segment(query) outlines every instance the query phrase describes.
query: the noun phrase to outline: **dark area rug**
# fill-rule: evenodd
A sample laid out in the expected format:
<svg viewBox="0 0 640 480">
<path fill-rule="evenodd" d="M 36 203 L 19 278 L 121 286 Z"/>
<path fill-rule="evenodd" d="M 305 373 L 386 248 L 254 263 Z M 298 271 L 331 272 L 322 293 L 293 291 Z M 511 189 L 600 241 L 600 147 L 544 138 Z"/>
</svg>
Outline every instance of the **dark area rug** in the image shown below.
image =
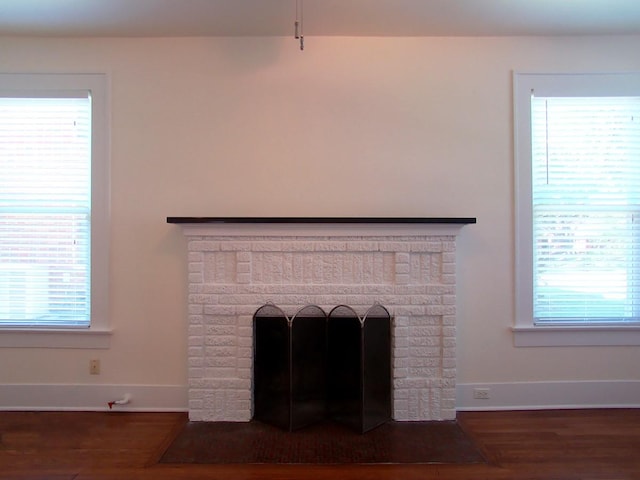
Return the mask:
<svg viewBox="0 0 640 480">
<path fill-rule="evenodd" d="M 470 439 L 455 421 L 435 422 L 388 422 L 364 434 L 359 434 L 341 425 L 333 423 L 322 423 L 293 432 L 289 432 L 255 421 L 244 423 L 218 422 L 188 422 L 162 456 L 159 463 L 232 464 L 370 464 L 386 463 L 409 464 L 444 463 L 462 464 L 469 463 L 486 463 L 485 459 Z"/>
</svg>

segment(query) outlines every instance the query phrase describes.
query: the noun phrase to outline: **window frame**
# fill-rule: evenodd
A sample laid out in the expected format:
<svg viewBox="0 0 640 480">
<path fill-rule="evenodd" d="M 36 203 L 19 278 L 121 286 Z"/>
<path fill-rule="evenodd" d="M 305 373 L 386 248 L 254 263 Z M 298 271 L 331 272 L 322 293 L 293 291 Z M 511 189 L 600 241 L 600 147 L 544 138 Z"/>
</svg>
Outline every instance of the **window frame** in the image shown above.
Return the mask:
<svg viewBox="0 0 640 480">
<path fill-rule="evenodd" d="M 634 325 L 535 325 L 533 315 L 533 237 L 531 165 L 532 152 L 531 133 L 531 91 L 541 96 L 640 96 L 640 73 L 531 73 L 513 72 L 513 96 L 515 227 L 515 324 L 512 328 L 514 335 L 514 344 L 518 347 L 549 346 L 607 346 L 640 345 L 640 326 Z"/>
<path fill-rule="evenodd" d="M 91 307 L 90 325 L 88 328 L 14 327 L 0 327 L 0 347 L 73 348 L 108 348 L 110 344 L 109 299 L 109 241 L 110 235 L 109 216 L 110 169 L 109 154 L 110 136 L 109 79 L 105 73 L 77 73 L 51 74 L 29 73 L 0 73 L 0 95 L 21 95 L 38 97 L 64 95 L 64 92 L 84 90 L 91 92 L 92 100 L 91 132 L 92 136 L 91 155 Z"/>
</svg>

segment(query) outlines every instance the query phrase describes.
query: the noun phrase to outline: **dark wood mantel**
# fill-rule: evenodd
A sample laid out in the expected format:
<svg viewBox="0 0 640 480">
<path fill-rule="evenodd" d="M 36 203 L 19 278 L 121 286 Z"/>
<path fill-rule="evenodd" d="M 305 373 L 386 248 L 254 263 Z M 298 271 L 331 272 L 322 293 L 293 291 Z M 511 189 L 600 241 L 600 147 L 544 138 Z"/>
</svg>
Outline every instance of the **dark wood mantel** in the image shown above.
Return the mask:
<svg viewBox="0 0 640 480">
<path fill-rule="evenodd" d="M 173 216 L 167 218 L 167 223 L 176 224 L 444 224 L 455 225 L 476 224 L 476 217 L 183 217 Z"/>
</svg>

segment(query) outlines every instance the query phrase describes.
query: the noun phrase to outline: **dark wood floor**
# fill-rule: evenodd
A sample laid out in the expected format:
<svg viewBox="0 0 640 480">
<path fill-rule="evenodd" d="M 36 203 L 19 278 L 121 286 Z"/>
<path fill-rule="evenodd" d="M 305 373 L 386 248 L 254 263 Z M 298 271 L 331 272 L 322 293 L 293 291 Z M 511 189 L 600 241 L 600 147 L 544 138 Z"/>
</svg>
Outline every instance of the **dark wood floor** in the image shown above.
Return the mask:
<svg viewBox="0 0 640 480">
<path fill-rule="evenodd" d="M 460 423 L 491 461 L 486 465 L 391 465 L 369 466 L 359 465 L 337 466 L 263 465 L 159 465 L 157 460 L 186 418 L 184 414 L 170 413 L 70 413 L 0 412 L 0 479 L 100 480 L 105 479 L 197 479 L 337 480 L 408 480 L 427 479 L 456 480 L 460 479 L 571 480 L 609 480 L 640 479 L 640 409 L 617 410 L 580 410 L 513 412 L 464 412 L 457 415 Z"/>
</svg>

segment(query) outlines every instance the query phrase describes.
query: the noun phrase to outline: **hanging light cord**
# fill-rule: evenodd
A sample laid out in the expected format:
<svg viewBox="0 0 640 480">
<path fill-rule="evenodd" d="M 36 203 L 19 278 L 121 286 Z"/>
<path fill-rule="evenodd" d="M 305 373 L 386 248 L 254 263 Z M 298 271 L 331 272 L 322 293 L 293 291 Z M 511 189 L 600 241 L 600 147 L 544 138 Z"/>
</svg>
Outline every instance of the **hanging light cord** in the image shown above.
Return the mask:
<svg viewBox="0 0 640 480">
<path fill-rule="evenodd" d="M 296 10 L 295 31 L 295 38 L 299 40 L 300 44 L 300 50 L 303 51 L 304 49 L 304 36 L 303 31 L 304 15 L 304 11 L 303 0 L 296 0 Z"/>
</svg>

